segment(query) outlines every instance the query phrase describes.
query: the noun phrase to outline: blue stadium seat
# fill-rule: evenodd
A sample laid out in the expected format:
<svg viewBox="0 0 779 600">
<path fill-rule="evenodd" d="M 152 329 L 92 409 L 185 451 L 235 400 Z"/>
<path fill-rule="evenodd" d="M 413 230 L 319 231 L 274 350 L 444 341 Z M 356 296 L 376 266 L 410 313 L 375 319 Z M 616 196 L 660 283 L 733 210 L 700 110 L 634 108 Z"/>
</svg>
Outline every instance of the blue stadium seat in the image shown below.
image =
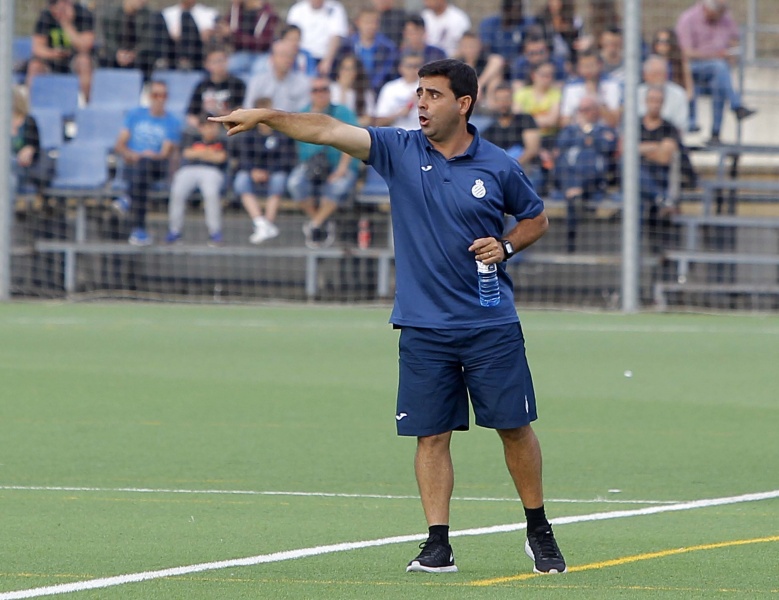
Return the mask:
<svg viewBox="0 0 779 600">
<path fill-rule="evenodd" d="M 24 82 L 27 61 L 32 57 L 32 36 L 18 36 L 13 39 L 12 50 L 12 66 L 14 81 L 20 84 Z"/>
<path fill-rule="evenodd" d="M 44 74 L 36 76 L 32 81 L 30 92 L 30 106 L 32 110 L 43 108 L 58 109 L 63 117 L 69 117 L 74 115 L 78 107 L 79 97 L 79 81 L 77 75 L 63 74 Z"/>
<path fill-rule="evenodd" d="M 89 106 L 96 108 L 106 108 L 127 110 L 139 106 L 143 82 L 142 72 L 138 69 L 115 69 L 101 68 L 95 70 L 93 74 L 90 93 Z"/>
<path fill-rule="evenodd" d="M 78 109 L 75 116 L 76 132 L 72 143 L 96 144 L 108 150 L 113 148 L 124 123 L 124 110 L 116 107 L 89 107 Z"/>
<path fill-rule="evenodd" d="M 75 141 L 64 145 L 60 148 L 56 164 L 55 175 L 47 191 L 52 195 L 86 195 L 99 194 L 104 188 L 108 180 L 108 151 L 100 145 L 92 143 L 82 143 Z"/>
<path fill-rule="evenodd" d="M 46 151 L 57 149 L 62 145 L 64 140 L 63 131 L 63 119 L 60 110 L 55 108 L 33 108 L 30 113 L 35 120 L 38 129 L 41 148 Z"/>
<path fill-rule="evenodd" d="M 168 90 L 168 97 L 166 105 L 167 110 L 178 117 L 183 121 L 195 87 L 204 79 L 205 73 L 201 71 L 184 71 L 166 70 L 164 71 L 155 71 L 152 76 L 152 81 L 163 81 L 167 84 Z"/>
</svg>

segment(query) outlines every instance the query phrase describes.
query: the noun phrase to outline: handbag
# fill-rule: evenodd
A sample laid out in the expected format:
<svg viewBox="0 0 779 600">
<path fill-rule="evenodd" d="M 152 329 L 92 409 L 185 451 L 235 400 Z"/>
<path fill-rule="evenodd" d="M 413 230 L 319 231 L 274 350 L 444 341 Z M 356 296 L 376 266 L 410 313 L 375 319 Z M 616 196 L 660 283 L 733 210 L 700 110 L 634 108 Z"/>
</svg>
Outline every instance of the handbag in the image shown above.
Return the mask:
<svg viewBox="0 0 779 600">
<path fill-rule="evenodd" d="M 332 171 L 332 168 L 328 159 L 325 150 L 314 155 L 306 161 L 306 176 L 313 184 L 320 184 L 324 183 L 329 175 Z"/>
</svg>

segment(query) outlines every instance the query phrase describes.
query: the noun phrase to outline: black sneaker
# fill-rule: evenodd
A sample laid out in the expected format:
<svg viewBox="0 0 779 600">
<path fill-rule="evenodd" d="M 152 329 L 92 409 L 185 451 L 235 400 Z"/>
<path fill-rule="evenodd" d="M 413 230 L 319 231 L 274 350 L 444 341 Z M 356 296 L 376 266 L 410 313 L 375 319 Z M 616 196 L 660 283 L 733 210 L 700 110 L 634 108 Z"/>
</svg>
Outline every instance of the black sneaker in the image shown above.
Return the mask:
<svg viewBox="0 0 779 600">
<path fill-rule="evenodd" d="M 752 116 L 757 112 L 755 109 L 751 109 L 743 106 L 739 106 L 734 110 L 736 118 L 740 121 L 748 118 Z"/>
<path fill-rule="evenodd" d="M 534 572 L 541 574 L 558 574 L 566 572 L 566 564 L 563 556 L 559 549 L 550 525 L 545 527 L 539 528 L 532 532 L 528 532 L 525 547 L 525 552 L 530 558 L 534 560 Z"/>
<path fill-rule="evenodd" d="M 421 553 L 407 565 L 406 572 L 448 573 L 458 572 L 458 569 L 454 562 L 454 558 L 451 546 L 443 543 L 435 539 L 430 539 L 420 544 Z"/>
</svg>

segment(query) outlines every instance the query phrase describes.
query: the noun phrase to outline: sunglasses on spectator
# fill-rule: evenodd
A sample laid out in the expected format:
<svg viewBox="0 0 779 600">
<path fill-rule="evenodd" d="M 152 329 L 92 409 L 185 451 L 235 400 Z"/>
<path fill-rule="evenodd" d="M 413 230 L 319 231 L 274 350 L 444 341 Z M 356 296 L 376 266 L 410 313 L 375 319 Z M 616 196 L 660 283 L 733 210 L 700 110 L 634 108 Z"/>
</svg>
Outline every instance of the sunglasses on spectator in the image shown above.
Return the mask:
<svg viewBox="0 0 779 600">
<path fill-rule="evenodd" d="M 166 98 L 168 93 L 164 92 L 152 92 L 151 94 L 150 92 L 150 97 L 155 98 Z"/>
<path fill-rule="evenodd" d="M 310 91 L 318 93 L 323 92 L 330 92 L 329 87 L 312 87 Z"/>
</svg>

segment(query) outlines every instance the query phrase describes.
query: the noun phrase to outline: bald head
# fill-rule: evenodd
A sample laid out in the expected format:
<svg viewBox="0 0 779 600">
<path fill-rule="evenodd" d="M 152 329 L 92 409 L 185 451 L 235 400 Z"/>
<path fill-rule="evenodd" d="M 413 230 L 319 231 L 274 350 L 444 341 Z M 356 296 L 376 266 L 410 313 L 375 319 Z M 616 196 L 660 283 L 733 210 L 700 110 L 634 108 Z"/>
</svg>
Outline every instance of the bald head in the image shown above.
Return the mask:
<svg viewBox="0 0 779 600">
<path fill-rule="evenodd" d="M 668 79 L 668 62 L 664 57 L 657 55 L 652 55 L 646 59 L 643 65 L 643 77 L 645 82 L 650 85 L 663 85 Z"/>
</svg>

